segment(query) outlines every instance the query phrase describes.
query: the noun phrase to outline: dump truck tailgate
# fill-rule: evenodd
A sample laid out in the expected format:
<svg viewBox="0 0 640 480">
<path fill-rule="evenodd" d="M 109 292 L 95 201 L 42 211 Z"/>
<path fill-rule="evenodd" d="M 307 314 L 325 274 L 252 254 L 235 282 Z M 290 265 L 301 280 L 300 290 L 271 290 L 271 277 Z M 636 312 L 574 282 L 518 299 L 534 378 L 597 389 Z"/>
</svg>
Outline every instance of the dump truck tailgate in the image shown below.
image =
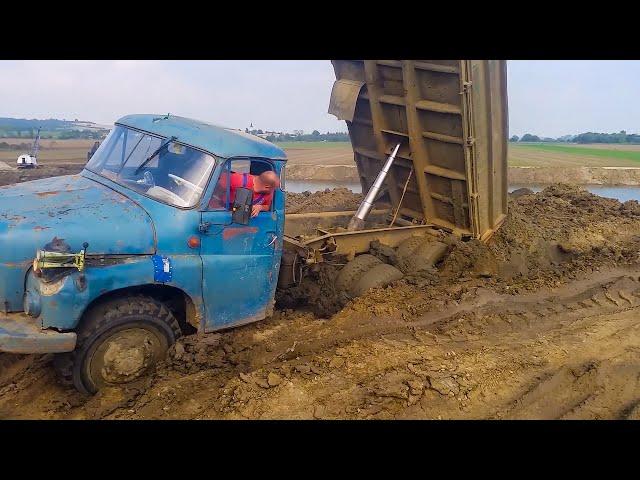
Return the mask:
<svg viewBox="0 0 640 480">
<path fill-rule="evenodd" d="M 333 60 L 336 79 L 328 112 L 346 120 L 363 191 L 367 191 L 373 183 L 385 160 L 397 143 L 402 143 L 396 160 L 386 180 L 387 193 L 394 210 L 400 206 L 399 217 L 406 220 L 435 224 L 463 235 L 486 239 L 501 225 L 507 213 L 507 139 L 508 135 L 506 61 L 444 60 Z"/>
</svg>

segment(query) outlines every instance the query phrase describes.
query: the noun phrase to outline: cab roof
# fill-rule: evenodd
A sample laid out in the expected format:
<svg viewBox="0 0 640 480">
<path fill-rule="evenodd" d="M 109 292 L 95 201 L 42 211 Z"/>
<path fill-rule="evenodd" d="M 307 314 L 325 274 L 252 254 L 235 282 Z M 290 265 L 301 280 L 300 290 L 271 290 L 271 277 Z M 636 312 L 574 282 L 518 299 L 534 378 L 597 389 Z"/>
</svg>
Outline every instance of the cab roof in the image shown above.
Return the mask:
<svg viewBox="0 0 640 480">
<path fill-rule="evenodd" d="M 214 125 L 197 120 L 171 115 L 134 114 L 121 117 L 115 124 L 134 128 L 164 137 L 177 136 L 177 141 L 206 151 L 223 158 L 238 157 L 258 157 L 286 161 L 286 155 L 282 149 L 259 137 L 240 131 Z"/>
</svg>

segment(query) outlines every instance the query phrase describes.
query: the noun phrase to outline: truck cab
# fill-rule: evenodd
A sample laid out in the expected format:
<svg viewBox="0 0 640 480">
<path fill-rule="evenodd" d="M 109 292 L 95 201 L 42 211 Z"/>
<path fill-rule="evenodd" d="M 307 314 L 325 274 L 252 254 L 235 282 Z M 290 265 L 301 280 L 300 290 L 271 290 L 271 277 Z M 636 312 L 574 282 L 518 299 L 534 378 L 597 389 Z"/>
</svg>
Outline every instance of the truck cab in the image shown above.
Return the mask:
<svg viewBox="0 0 640 480">
<path fill-rule="evenodd" d="M 145 374 L 162 357 L 176 338 L 187 333 L 215 331 L 263 319 L 272 311 L 283 245 L 285 193 L 275 188 L 270 208 L 244 220 L 233 211 L 239 207 L 232 199 L 230 178 L 234 174 L 258 175 L 271 170 L 284 182 L 285 152 L 267 141 L 238 131 L 176 116 L 139 114 L 121 117 L 80 174 L 32 181 L 0 188 L 0 351 L 19 353 L 57 353 L 54 362 L 63 379 L 85 393 L 93 393 L 105 386 L 129 382 Z"/>
</svg>

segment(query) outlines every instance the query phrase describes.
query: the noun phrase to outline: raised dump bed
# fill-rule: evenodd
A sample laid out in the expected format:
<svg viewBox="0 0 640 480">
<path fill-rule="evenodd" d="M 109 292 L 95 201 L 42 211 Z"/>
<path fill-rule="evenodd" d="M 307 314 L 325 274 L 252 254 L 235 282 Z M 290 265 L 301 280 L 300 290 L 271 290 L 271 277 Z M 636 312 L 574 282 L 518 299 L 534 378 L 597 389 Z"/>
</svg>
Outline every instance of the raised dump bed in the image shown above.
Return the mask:
<svg viewBox="0 0 640 480">
<path fill-rule="evenodd" d="M 386 198 L 398 212 L 395 223 L 399 225 L 432 224 L 461 236 L 487 240 L 504 220 L 507 210 L 507 145 L 508 131 L 506 69 L 506 61 L 446 60 L 333 60 L 336 77 L 328 112 L 346 121 L 363 190 L 368 192 L 388 156 L 397 144 L 401 144 L 396 160 L 386 179 Z"/>
</svg>

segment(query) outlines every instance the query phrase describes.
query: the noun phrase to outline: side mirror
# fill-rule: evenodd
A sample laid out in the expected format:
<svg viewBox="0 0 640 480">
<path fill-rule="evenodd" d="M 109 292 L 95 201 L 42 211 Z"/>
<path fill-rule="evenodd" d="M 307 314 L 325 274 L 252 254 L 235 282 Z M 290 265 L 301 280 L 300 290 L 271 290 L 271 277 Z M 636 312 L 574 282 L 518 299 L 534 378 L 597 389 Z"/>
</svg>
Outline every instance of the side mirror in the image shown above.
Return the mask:
<svg viewBox="0 0 640 480">
<path fill-rule="evenodd" d="M 174 143 L 176 142 L 171 142 L 167 144 L 167 148 L 168 152 L 174 154 L 178 155 L 182 155 L 184 154 L 186 150 L 184 146 L 180 144 Z"/>
<path fill-rule="evenodd" d="M 234 201 L 232 208 L 232 222 L 244 225 L 248 225 L 250 220 L 252 205 L 253 191 L 247 188 L 237 188 Z"/>
</svg>

